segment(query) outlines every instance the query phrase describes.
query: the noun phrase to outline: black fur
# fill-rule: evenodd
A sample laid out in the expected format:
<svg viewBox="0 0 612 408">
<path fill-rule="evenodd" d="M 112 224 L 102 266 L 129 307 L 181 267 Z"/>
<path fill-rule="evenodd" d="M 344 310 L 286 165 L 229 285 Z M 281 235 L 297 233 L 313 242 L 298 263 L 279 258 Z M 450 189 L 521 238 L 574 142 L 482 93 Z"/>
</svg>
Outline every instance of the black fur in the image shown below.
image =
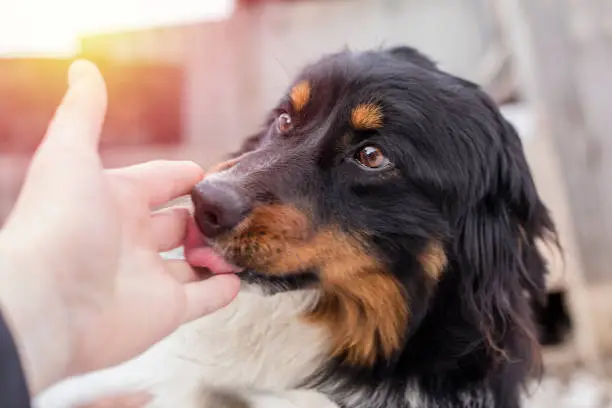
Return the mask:
<svg viewBox="0 0 612 408">
<path fill-rule="evenodd" d="M 335 361 L 310 383 L 345 408 L 414 407 L 520 407 L 520 389 L 540 359 L 531 307 L 544 298 L 546 264 L 536 246 L 538 240 L 556 241 L 555 227 L 535 188 L 519 137 L 488 96 L 474 84 L 440 71 L 433 62 L 412 48 L 402 47 L 358 53 L 343 52 L 328 56 L 305 68 L 296 80 L 308 80 L 312 86 L 311 99 L 302 112 L 294 114 L 295 128 L 287 135 L 279 135 L 274 125 L 278 112 L 290 109 L 285 98 L 272 113 L 261 132 L 250 138 L 236 156 L 249 152 L 239 164 L 246 170 L 269 157 L 278 157 L 272 166 L 249 176 L 248 189 L 254 196 L 285 203 L 297 203 L 308 208 L 319 225 L 334 223 L 349 231 L 366 231 L 374 248 L 404 288 L 410 303 L 411 316 L 402 351 L 390 359 L 380 358 L 374 367 L 349 366 Z M 416 258 L 433 239 L 443 243 L 449 261 L 440 281 L 431 290 Z M 384 113 L 384 127 L 373 132 L 355 132 L 348 127 L 348 116 L 353 105 L 365 102 L 379 103 Z M 394 165 L 389 170 L 367 171 L 354 161 L 355 152 L 365 143 L 377 144 Z M 339 143 L 348 132 L 352 141 L 347 147 Z"/>
</svg>

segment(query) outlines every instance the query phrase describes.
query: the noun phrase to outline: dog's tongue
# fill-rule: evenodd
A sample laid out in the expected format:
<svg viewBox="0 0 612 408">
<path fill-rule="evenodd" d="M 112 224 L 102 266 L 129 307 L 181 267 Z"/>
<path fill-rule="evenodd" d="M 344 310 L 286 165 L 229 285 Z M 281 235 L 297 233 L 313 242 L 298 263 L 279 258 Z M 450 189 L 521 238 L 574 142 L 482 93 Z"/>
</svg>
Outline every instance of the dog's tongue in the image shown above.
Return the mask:
<svg viewBox="0 0 612 408">
<path fill-rule="evenodd" d="M 207 239 L 201 233 L 192 218 L 188 224 L 184 247 L 185 258 L 189 264 L 195 267 L 207 268 L 213 274 L 220 274 L 237 273 L 243 270 L 229 263 L 211 247 L 207 245 Z"/>
</svg>

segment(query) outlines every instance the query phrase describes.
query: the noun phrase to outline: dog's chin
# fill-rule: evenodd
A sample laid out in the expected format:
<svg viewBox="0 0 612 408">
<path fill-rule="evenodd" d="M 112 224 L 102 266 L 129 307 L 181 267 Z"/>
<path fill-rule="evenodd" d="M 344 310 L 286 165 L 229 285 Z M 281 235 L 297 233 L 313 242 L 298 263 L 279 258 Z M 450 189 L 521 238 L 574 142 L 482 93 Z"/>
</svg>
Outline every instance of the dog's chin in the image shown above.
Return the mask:
<svg viewBox="0 0 612 408">
<path fill-rule="evenodd" d="M 273 275 L 251 269 L 247 269 L 238 274 L 244 287 L 256 288 L 265 295 L 273 295 L 284 292 L 315 288 L 319 283 L 318 275 L 313 271 L 290 273 L 279 275 Z"/>
</svg>

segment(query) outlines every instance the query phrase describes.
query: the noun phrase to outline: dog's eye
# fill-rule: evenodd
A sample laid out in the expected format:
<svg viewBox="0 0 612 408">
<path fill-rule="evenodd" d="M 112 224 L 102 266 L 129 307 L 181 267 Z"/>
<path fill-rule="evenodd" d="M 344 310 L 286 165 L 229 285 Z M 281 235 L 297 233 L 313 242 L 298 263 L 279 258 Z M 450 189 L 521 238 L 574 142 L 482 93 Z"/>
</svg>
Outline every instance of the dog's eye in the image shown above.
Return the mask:
<svg viewBox="0 0 612 408">
<path fill-rule="evenodd" d="M 286 133 L 292 129 L 293 128 L 293 124 L 291 116 L 287 113 L 281 113 L 277 118 L 276 124 L 277 126 L 278 131 L 282 133 Z"/>
<path fill-rule="evenodd" d="M 373 169 L 379 169 L 385 167 L 390 164 L 389 159 L 385 156 L 380 148 L 373 146 L 369 145 L 364 147 L 357 153 L 356 158 L 359 162 L 359 163 L 368 168 Z"/>
</svg>

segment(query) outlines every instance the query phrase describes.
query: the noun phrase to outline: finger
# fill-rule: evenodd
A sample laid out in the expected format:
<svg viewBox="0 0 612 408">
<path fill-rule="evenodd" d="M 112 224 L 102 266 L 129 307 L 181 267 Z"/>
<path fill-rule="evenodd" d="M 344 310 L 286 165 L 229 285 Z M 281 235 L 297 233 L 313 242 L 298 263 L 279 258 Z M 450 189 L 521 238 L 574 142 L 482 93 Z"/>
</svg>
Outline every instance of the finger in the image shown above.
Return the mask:
<svg viewBox="0 0 612 408">
<path fill-rule="evenodd" d="M 187 310 L 185 318 L 185 322 L 187 322 L 211 313 L 227 305 L 237 296 L 240 286 L 240 279 L 235 275 L 230 274 L 216 275 L 202 281 L 185 284 L 185 290 L 187 301 Z"/>
<path fill-rule="evenodd" d="M 71 151 L 77 149 L 85 149 L 93 152 L 97 152 L 102 126 L 106 112 L 107 104 L 107 93 L 105 83 L 100 72 L 93 63 L 83 60 L 78 60 L 71 65 L 68 77 L 69 87 L 49 126 L 45 137 L 41 146 L 41 150 L 69 149 Z"/>
<path fill-rule="evenodd" d="M 94 64 L 86 61 L 77 61 L 71 66 L 69 74 L 69 87 L 48 128 L 45 136 L 35 153 L 27 175 L 22 194 L 32 201 L 31 195 L 36 196 L 44 193 L 37 191 L 37 186 L 46 185 L 44 190 L 68 196 L 76 189 L 81 190 L 83 185 L 96 185 L 92 180 L 98 176 L 101 166 L 97 147 L 106 110 L 107 98 L 104 80 Z"/>
<path fill-rule="evenodd" d="M 171 275 L 175 280 L 181 283 L 187 283 L 200 281 L 204 276 L 204 274 L 197 270 L 191 267 L 186 261 L 180 260 L 167 260 L 164 262 L 167 273 Z"/>
<path fill-rule="evenodd" d="M 174 249 L 182 245 L 186 235 L 188 221 L 190 217 L 189 210 L 185 208 L 175 207 L 159 210 L 151 215 L 151 236 L 158 251 L 163 252 Z"/>
<path fill-rule="evenodd" d="M 108 174 L 127 180 L 135 186 L 141 192 L 146 195 L 147 200 L 151 208 L 157 207 L 190 192 L 194 185 L 200 181 L 204 175 L 204 171 L 201 167 L 194 163 L 189 161 L 165 161 L 152 161 L 119 169 L 108 170 Z"/>
</svg>

